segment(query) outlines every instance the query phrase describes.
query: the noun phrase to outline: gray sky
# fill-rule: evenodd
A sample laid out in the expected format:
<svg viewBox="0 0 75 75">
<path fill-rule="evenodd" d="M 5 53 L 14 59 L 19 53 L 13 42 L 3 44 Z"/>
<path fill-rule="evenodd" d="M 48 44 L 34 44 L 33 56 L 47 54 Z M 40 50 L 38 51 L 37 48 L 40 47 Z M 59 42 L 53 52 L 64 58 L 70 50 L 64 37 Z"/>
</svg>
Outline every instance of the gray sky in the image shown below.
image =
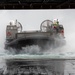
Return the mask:
<svg viewBox="0 0 75 75">
<path fill-rule="evenodd" d="M 0 48 L 1 52 L 3 47 L 4 47 L 5 38 L 6 30 L 6 25 L 9 24 L 10 21 L 12 20 L 16 20 L 17 19 L 20 23 L 21 21 L 22 27 L 23 25 L 23 30 L 39 30 L 40 29 L 40 25 L 43 20 L 50 19 L 48 20 L 58 19 L 61 25 L 62 24 L 63 24 L 65 31 L 65 38 L 69 46 L 70 48 L 70 46 L 75 49 L 74 45 L 75 41 L 74 43 L 75 35 L 75 27 L 74 29 L 75 25 L 75 9 L 70 9 L 56 10 L 57 9 L 53 10 L 54 9 L 50 10 L 0 10 L 0 36 L 1 40 L 0 43 L 0 47 L 1 49 Z"/>
</svg>

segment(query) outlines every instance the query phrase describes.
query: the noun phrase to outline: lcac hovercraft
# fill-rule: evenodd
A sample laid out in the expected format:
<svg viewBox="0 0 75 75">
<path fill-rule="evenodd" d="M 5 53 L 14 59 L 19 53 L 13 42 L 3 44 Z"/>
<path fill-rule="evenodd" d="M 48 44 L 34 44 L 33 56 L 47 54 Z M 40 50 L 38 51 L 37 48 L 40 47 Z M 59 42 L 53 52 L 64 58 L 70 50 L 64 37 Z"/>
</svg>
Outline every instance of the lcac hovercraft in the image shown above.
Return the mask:
<svg viewBox="0 0 75 75">
<path fill-rule="evenodd" d="M 27 46 L 38 45 L 41 49 L 41 51 L 45 51 L 51 47 L 52 48 L 56 48 L 64 45 L 65 44 L 64 35 L 64 29 L 63 25 L 59 24 L 58 20 L 53 22 L 54 21 L 49 20 L 45 20 L 41 23 L 40 28 L 40 30 L 36 31 L 22 31 L 22 24 L 16 20 L 13 25 L 12 21 L 11 23 L 10 21 L 9 25 L 7 25 L 6 30 L 6 36 L 5 49 L 11 51 L 11 47 L 13 51 L 14 49 L 18 54 L 21 50 L 22 51 L 23 48 Z"/>
</svg>

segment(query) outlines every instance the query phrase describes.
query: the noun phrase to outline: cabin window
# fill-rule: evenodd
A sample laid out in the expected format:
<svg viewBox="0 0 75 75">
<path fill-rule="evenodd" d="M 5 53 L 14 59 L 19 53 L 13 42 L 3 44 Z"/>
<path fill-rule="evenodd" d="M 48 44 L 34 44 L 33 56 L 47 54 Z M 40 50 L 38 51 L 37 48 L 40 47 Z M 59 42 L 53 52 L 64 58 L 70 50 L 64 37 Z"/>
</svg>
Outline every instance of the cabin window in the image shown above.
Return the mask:
<svg viewBox="0 0 75 75">
<path fill-rule="evenodd" d="M 10 27 L 7 27 L 7 29 L 10 29 Z"/>
<path fill-rule="evenodd" d="M 13 29 L 18 29 L 15 27 L 13 27 Z"/>
<path fill-rule="evenodd" d="M 60 27 L 58 28 L 63 29 L 63 26 L 61 25 L 58 26 Z"/>
<path fill-rule="evenodd" d="M 13 29 L 13 27 L 10 28 Z"/>
</svg>

